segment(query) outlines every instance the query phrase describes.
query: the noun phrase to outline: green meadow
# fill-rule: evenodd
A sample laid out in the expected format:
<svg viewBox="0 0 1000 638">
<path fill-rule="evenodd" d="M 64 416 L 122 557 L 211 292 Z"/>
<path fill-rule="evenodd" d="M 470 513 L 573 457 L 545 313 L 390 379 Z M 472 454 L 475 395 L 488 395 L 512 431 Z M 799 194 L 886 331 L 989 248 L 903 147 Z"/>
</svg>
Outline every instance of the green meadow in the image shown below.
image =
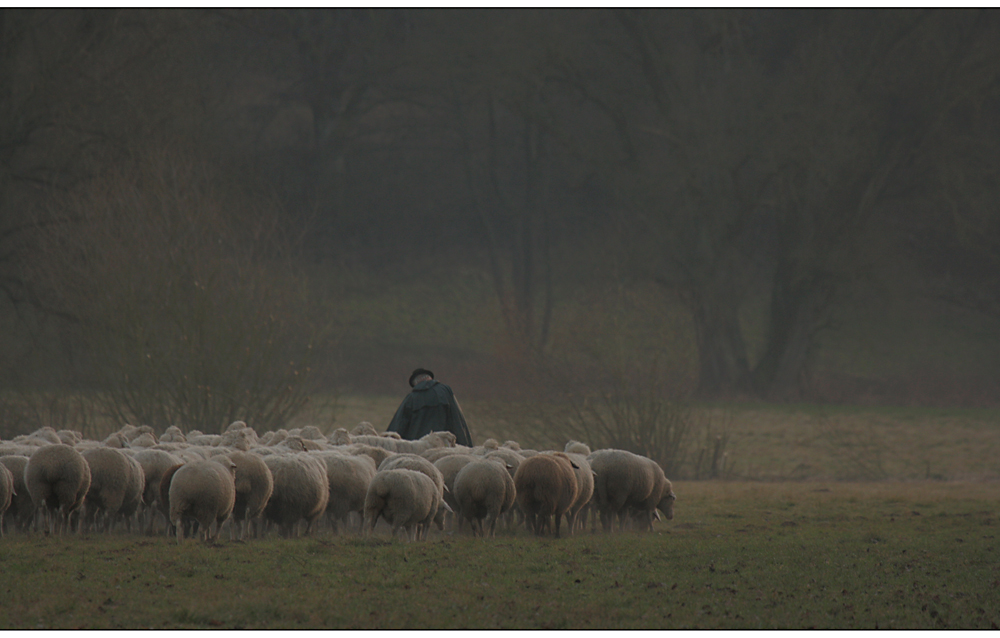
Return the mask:
<svg viewBox="0 0 1000 638">
<path fill-rule="evenodd" d="M 326 532 L 292 541 L 273 537 L 239 544 L 223 540 L 216 545 L 123 535 L 56 538 L 8 535 L 0 544 L 1 627 L 11 629 L 132 628 L 241 628 L 478 628 L 682 628 L 991 629 L 1000 624 L 1000 484 L 927 481 L 864 483 L 814 482 L 705 482 L 675 482 L 678 498 L 674 520 L 656 523 L 654 533 L 582 533 L 561 539 L 535 538 L 522 530 L 502 531 L 490 541 L 434 531 L 427 541 L 409 544 L 377 532 L 373 537 L 333 536 Z"/>
</svg>

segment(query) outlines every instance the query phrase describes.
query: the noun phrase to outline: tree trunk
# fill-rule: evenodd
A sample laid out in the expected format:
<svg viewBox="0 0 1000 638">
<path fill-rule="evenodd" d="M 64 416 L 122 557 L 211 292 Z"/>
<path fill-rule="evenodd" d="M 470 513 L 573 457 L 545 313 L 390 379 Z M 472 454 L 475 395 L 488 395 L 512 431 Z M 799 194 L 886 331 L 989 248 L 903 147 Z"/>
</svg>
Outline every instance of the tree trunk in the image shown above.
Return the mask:
<svg viewBox="0 0 1000 638">
<path fill-rule="evenodd" d="M 715 397 L 743 393 L 751 389 L 749 368 L 745 345 L 738 321 L 737 308 L 732 296 L 703 288 L 693 294 L 691 303 L 700 365 L 697 394 L 707 397 Z"/>
</svg>

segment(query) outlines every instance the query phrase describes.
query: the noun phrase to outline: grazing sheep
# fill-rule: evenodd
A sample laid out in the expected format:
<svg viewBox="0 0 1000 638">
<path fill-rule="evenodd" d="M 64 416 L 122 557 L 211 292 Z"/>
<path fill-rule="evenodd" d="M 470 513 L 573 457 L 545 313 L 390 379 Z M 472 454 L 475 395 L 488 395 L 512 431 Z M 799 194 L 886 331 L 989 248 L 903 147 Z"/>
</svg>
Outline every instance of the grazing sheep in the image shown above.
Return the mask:
<svg viewBox="0 0 1000 638">
<path fill-rule="evenodd" d="M 159 439 L 160 443 L 182 443 L 186 442 L 186 438 L 182 431 L 176 426 L 171 425 L 167 428 L 164 433 Z"/>
<path fill-rule="evenodd" d="M 455 447 L 456 435 L 450 432 L 440 431 L 429 433 L 415 441 L 398 439 L 382 436 L 376 436 L 364 435 L 351 437 L 352 443 L 360 443 L 383 448 L 396 453 L 420 454 L 432 448 L 443 447 Z"/>
<path fill-rule="evenodd" d="M 169 535 L 177 533 L 177 528 L 174 527 L 174 523 L 170 518 L 170 510 L 169 491 L 173 475 L 183 466 L 183 462 L 167 469 L 161 476 L 157 501 L 159 509 L 168 522 L 167 533 Z"/>
<path fill-rule="evenodd" d="M 4 466 L 11 472 L 13 479 L 13 496 L 10 508 L 8 509 L 5 517 L 9 529 L 12 522 L 19 531 L 27 531 L 34 517 L 36 509 L 27 488 L 25 481 L 25 468 L 29 460 L 27 456 L 12 455 L 0 457 L 0 465 Z"/>
<path fill-rule="evenodd" d="M 234 451 L 227 456 L 235 466 L 235 500 L 233 512 L 233 525 L 230 529 L 230 540 L 234 540 L 234 528 L 239 528 L 236 532 L 236 540 L 243 540 L 250 524 L 254 524 L 258 537 L 260 532 L 259 525 L 261 517 L 274 488 L 273 477 L 269 468 L 261 457 L 251 453 L 242 451 Z"/>
<path fill-rule="evenodd" d="M 367 435 L 377 436 L 378 433 L 374 426 L 368 421 L 361 421 L 349 434 L 356 436 Z"/>
<path fill-rule="evenodd" d="M 501 447 L 513 450 L 519 452 L 521 451 L 521 445 L 516 441 L 508 440 L 503 443 Z"/>
<path fill-rule="evenodd" d="M 594 473 L 584 453 L 565 452 L 566 456 L 572 461 L 578 487 L 578 493 L 577 497 L 566 514 L 569 531 L 572 535 L 576 528 L 585 525 L 585 519 L 578 520 L 579 514 L 590 504 L 594 491 Z M 578 444 L 571 449 L 586 449 L 590 454 L 588 446 L 582 444 Z"/>
<path fill-rule="evenodd" d="M 83 435 L 79 432 L 70 430 L 58 430 L 57 435 L 61 443 L 72 446 L 74 446 L 79 443 L 84 439 Z"/>
<path fill-rule="evenodd" d="M 323 514 L 329 499 L 329 485 L 325 464 L 321 460 L 306 453 L 287 455 L 269 455 L 263 458 L 265 463 L 272 473 L 274 484 L 272 494 L 264 510 L 265 518 L 279 526 L 281 535 L 287 538 L 291 536 L 300 520 L 306 519 L 307 523 L 305 534 L 309 534 L 315 521 Z"/>
<path fill-rule="evenodd" d="M 568 454 L 571 453 L 587 456 L 591 454 L 591 450 L 590 447 L 583 443 L 573 440 L 569 440 L 566 444 L 563 451 Z"/>
<path fill-rule="evenodd" d="M 636 512 L 647 521 L 650 530 L 655 508 L 660 507 L 668 517 L 672 517 L 674 494 L 659 465 L 650 459 L 624 450 L 605 449 L 593 452 L 588 458 L 595 473 L 594 502 L 600 514 L 601 522 L 605 532 L 609 532 L 616 516 L 619 522 L 619 530 L 624 529 L 629 513 Z"/>
<path fill-rule="evenodd" d="M 6 512 L 10 506 L 15 492 L 13 476 L 6 466 L 0 464 L 0 538 L 4 537 L 4 517 Z"/>
<path fill-rule="evenodd" d="M 182 464 L 181 458 L 162 450 L 147 449 L 137 452 L 133 458 L 141 467 L 144 477 L 144 488 L 142 500 L 147 507 L 147 523 L 146 531 L 148 535 L 153 533 L 153 526 L 157 512 L 163 512 L 165 519 L 169 514 L 169 507 L 160 507 L 160 485 L 162 477 L 169 469 Z"/>
<path fill-rule="evenodd" d="M 502 459 L 495 457 L 488 459 L 477 459 L 465 465 L 456 475 L 454 483 L 454 497 L 458 504 L 457 512 L 469 521 L 475 535 L 494 538 L 497 519 L 513 504 L 516 492 L 514 483 Z"/>
<path fill-rule="evenodd" d="M 90 467 L 91 481 L 89 489 L 85 497 L 86 513 L 86 526 L 102 526 L 104 531 L 109 531 L 115 519 L 127 503 L 134 510 L 141 501 L 144 484 L 144 475 L 141 467 L 136 463 L 134 468 L 131 460 L 119 450 L 114 448 L 100 447 L 85 451 L 81 453 Z M 102 521 L 103 525 L 98 522 L 99 517 Z M 139 479 L 135 476 L 137 471 Z"/>
<path fill-rule="evenodd" d="M 362 444 L 352 444 L 343 448 L 344 451 L 352 455 L 363 455 L 372 458 L 377 467 L 386 459 L 395 455 L 395 453 L 385 449 Z"/>
<path fill-rule="evenodd" d="M 172 474 L 168 494 L 170 519 L 177 531 L 177 543 L 183 540 L 183 519 L 188 516 L 199 523 L 206 542 L 216 542 L 222 525 L 231 515 L 235 502 L 235 464 L 227 458 L 222 457 L 214 461 L 204 460 L 191 462 L 180 467 Z M 216 526 L 214 533 L 211 531 L 213 522 Z"/>
<path fill-rule="evenodd" d="M 324 444 L 328 442 L 327 437 L 324 436 L 317 426 L 311 425 L 303 427 L 299 433 L 299 436 L 304 439 L 320 442 Z"/>
<path fill-rule="evenodd" d="M 470 454 L 453 454 L 440 457 L 433 465 L 441 472 L 444 482 L 445 487 L 444 496 L 445 501 L 454 512 L 459 512 L 459 506 L 454 495 L 454 484 L 455 478 L 461 469 L 470 462 L 474 461 L 478 458 Z"/>
<path fill-rule="evenodd" d="M 363 518 L 365 500 L 369 486 L 377 471 L 375 462 L 371 457 L 364 455 L 352 455 L 339 452 L 325 452 L 318 455 L 326 464 L 330 495 L 325 514 L 336 534 L 339 530 L 338 525 L 342 523 L 346 526 L 349 513 L 354 512 Z"/>
<path fill-rule="evenodd" d="M 443 530 L 444 515 L 447 509 L 444 505 L 445 484 L 442 474 L 433 464 L 418 454 L 404 454 L 395 455 L 382 462 L 378 467 L 379 471 L 394 469 L 409 469 L 421 472 L 425 474 L 434 481 L 439 494 L 437 509 L 433 518 L 439 530 Z M 428 529 L 421 529 L 422 537 L 426 538 Z"/>
<path fill-rule="evenodd" d="M 151 448 L 158 443 L 154 435 L 147 433 L 143 433 L 136 437 L 128 444 L 130 449 L 138 450 Z"/>
<path fill-rule="evenodd" d="M 559 538 L 561 517 L 567 512 L 576 499 L 578 488 L 572 462 L 565 454 L 557 452 L 534 455 L 524 460 L 517 469 L 514 478 L 518 503 L 529 526 L 537 535 L 541 535 L 544 528 L 551 528 L 550 517 L 555 516 L 555 537 Z"/>
<path fill-rule="evenodd" d="M 70 516 L 80 508 L 89 489 L 91 481 L 90 469 L 88 463 L 80 453 L 72 447 L 62 444 L 55 444 L 41 448 L 30 457 L 25 469 L 25 480 L 28 491 L 36 508 L 42 509 L 48 521 L 49 534 L 55 534 L 56 529 L 69 531 Z"/>
<path fill-rule="evenodd" d="M 392 469 L 378 472 L 372 480 L 366 496 L 364 524 L 370 534 L 373 530 L 380 516 L 392 526 L 393 537 L 402 528 L 406 531 L 408 541 L 416 541 L 418 526 L 427 529 L 435 515 L 439 498 L 437 486 L 425 473 L 407 469 Z"/>
<path fill-rule="evenodd" d="M 257 442 L 252 429 L 244 427 L 240 429 L 230 430 L 223 434 L 220 441 L 220 447 L 234 449 L 245 452 L 250 450 Z"/>
</svg>

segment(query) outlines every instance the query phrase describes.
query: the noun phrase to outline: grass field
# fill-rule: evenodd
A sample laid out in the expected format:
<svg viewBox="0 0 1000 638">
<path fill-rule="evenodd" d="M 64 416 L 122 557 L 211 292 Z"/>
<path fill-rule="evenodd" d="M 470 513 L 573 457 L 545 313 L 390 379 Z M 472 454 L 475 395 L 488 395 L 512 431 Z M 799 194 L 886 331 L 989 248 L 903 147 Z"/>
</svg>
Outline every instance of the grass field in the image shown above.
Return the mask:
<svg viewBox="0 0 1000 638">
<path fill-rule="evenodd" d="M 0 542 L 0 628 L 605 628 L 989 628 L 1000 625 L 1000 484 L 913 481 L 905 483 L 823 483 L 677 482 L 676 519 L 657 523 L 653 533 L 581 534 L 564 539 L 536 538 L 521 531 L 500 533 L 493 541 L 433 532 L 429 541 L 408 544 L 379 535 L 369 538 L 318 536 L 293 540 L 272 538 L 244 543 L 221 542 L 212 548 L 192 539 L 179 546 L 167 539 L 132 536 L 54 538 L 9 535 Z"/>
</svg>

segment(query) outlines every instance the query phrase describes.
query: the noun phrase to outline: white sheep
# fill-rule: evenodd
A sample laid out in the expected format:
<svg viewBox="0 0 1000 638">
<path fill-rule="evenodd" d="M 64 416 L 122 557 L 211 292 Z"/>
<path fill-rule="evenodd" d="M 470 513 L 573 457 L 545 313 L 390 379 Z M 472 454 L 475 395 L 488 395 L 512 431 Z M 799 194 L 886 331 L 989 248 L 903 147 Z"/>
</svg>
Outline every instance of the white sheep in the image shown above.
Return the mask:
<svg viewBox="0 0 1000 638">
<path fill-rule="evenodd" d="M 566 453 L 572 453 L 581 455 L 585 457 L 591 454 L 591 450 L 589 446 L 578 441 L 571 440 L 566 443 L 563 451 Z"/>
<path fill-rule="evenodd" d="M 292 535 L 301 519 L 308 521 L 305 534 L 309 534 L 315 522 L 324 512 L 329 498 L 329 485 L 325 464 L 320 459 L 310 456 L 307 452 L 298 454 L 280 455 L 274 454 L 264 457 L 264 462 L 271 471 L 274 484 L 272 494 L 265 508 L 264 513 L 266 519 L 278 525 L 282 536 L 287 537 Z"/>
<path fill-rule="evenodd" d="M 165 430 L 163 435 L 159 437 L 160 443 L 183 443 L 187 441 L 185 436 L 179 427 L 172 425 Z"/>
<path fill-rule="evenodd" d="M 11 505 L 13 497 L 15 493 L 14 480 L 12 473 L 4 465 L 0 464 L 0 538 L 4 537 L 4 523 L 5 513 Z"/>
<path fill-rule="evenodd" d="M 199 523 L 206 542 L 216 542 L 222 525 L 231 515 L 235 502 L 235 464 L 224 457 L 213 461 L 205 460 L 190 462 L 177 469 L 172 475 L 168 494 L 170 519 L 176 530 L 178 544 L 183 540 L 183 519 L 187 517 L 192 518 Z M 213 522 L 216 526 L 213 534 L 212 529 Z"/>
<path fill-rule="evenodd" d="M 538 454 L 525 459 L 518 468 L 514 477 L 518 503 L 526 519 L 529 529 L 533 529 L 536 535 L 541 535 L 545 527 L 551 528 L 551 517 L 555 516 L 555 536 L 559 538 L 561 517 L 567 512 L 576 499 L 578 488 L 572 462 L 566 455 L 560 452 Z"/>
<path fill-rule="evenodd" d="M 258 537 L 260 532 L 259 526 L 261 517 L 274 488 L 274 481 L 270 470 L 262 458 L 249 452 L 233 451 L 227 456 L 235 464 L 235 502 L 233 512 L 233 525 L 230 530 L 230 539 L 234 539 L 234 528 L 238 528 L 235 535 L 238 540 L 243 540 L 251 523 L 256 527 Z"/>
<path fill-rule="evenodd" d="M 103 527 L 104 531 L 109 531 L 114 521 L 121 511 L 127 503 L 141 502 L 144 485 L 144 475 L 141 467 L 136 463 L 134 468 L 131 460 L 118 449 L 102 447 L 83 451 L 82 455 L 90 467 L 91 483 L 85 498 L 86 512 L 86 526 Z M 139 479 L 134 475 L 137 470 Z"/>
<path fill-rule="evenodd" d="M 182 464 L 181 459 L 166 451 L 154 449 L 147 449 L 137 452 L 133 458 L 139 463 L 144 475 L 144 488 L 142 500 L 147 507 L 147 519 L 146 534 L 152 534 L 157 512 L 164 512 L 164 517 L 168 517 L 168 507 L 160 507 L 160 484 L 164 473 L 171 468 Z"/>
<path fill-rule="evenodd" d="M 648 521 L 649 529 L 657 508 L 663 509 L 666 516 L 672 519 L 675 496 L 659 465 L 650 459 L 624 450 L 604 449 L 595 451 L 587 457 L 595 474 L 594 502 L 600 514 L 601 522 L 605 531 L 609 532 L 616 516 L 619 522 L 619 529 L 624 529 L 629 514 L 635 512 Z"/>
<path fill-rule="evenodd" d="M 336 534 L 340 523 L 346 526 L 349 513 L 354 512 L 363 518 L 365 500 L 369 486 L 377 471 L 376 465 L 373 459 L 366 455 L 356 455 L 335 451 L 321 452 L 317 454 L 326 464 L 330 495 L 325 514 Z"/>
<path fill-rule="evenodd" d="M 25 468 L 29 459 L 25 456 L 12 455 L 0 457 L 0 465 L 4 466 L 11 472 L 13 479 L 13 488 L 14 492 L 10 508 L 8 509 L 5 517 L 9 529 L 12 522 L 19 531 L 27 531 L 35 515 L 35 508 L 25 482 Z"/>
<path fill-rule="evenodd" d="M 585 509 L 591 502 L 594 491 L 594 473 L 584 454 L 566 451 L 566 455 L 572 462 L 577 481 L 578 489 L 577 497 L 566 514 L 569 532 L 573 533 L 576 528 L 585 526 Z M 566 446 L 571 449 L 586 449 L 589 455 L 589 447 L 583 444 L 572 446 Z M 584 519 L 580 517 L 580 512 L 584 512 Z"/>
<path fill-rule="evenodd" d="M 471 462 L 479 458 L 470 454 L 452 454 L 441 457 L 433 465 L 441 472 L 444 482 L 445 487 L 444 496 L 445 501 L 454 511 L 458 512 L 459 507 L 454 495 L 454 484 L 455 478 L 461 469 Z"/>
<path fill-rule="evenodd" d="M 42 510 L 47 519 L 50 534 L 55 534 L 57 529 L 69 531 L 71 517 L 82 505 L 91 483 L 90 468 L 83 456 L 72 447 L 62 444 L 56 444 L 42 447 L 30 457 L 25 469 L 25 481 L 35 507 Z"/>
<path fill-rule="evenodd" d="M 510 508 L 514 502 L 516 494 L 515 485 L 505 463 L 500 457 L 477 459 L 465 465 L 456 475 L 454 483 L 454 497 L 458 504 L 457 512 L 471 523 L 474 534 L 486 537 L 494 537 L 497 519 Z"/>
<path fill-rule="evenodd" d="M 428 460 L 417 454 L 401 453 L 388 458 L 378 466 L 379 471 L 394 469 L 410 469 L 424 473 L 435 483 L 439 496 L 437 509 L 433 518 L 439 529 L 443 530 L 444 515 L 449 507 L 444 503 L 445 486 L 442 473 Z M 425 539 L 429 530 L 421 528 L 421 536 Z"/>
<path fill-rule="evenodd" d="M 369 533 L 373 531 L 378 519 L 382 516 L 391 526 L 394 537 L 399 529 L 404 529 L 410 542 L 416 540 L 418 527 L 427 529 L 435 515 L 439 498 L 437 486 L 425 473 L 407 469 L 393 469 L 377 472 L 372 480 L 366 497 L 364 524 Z"/>
</svg>

